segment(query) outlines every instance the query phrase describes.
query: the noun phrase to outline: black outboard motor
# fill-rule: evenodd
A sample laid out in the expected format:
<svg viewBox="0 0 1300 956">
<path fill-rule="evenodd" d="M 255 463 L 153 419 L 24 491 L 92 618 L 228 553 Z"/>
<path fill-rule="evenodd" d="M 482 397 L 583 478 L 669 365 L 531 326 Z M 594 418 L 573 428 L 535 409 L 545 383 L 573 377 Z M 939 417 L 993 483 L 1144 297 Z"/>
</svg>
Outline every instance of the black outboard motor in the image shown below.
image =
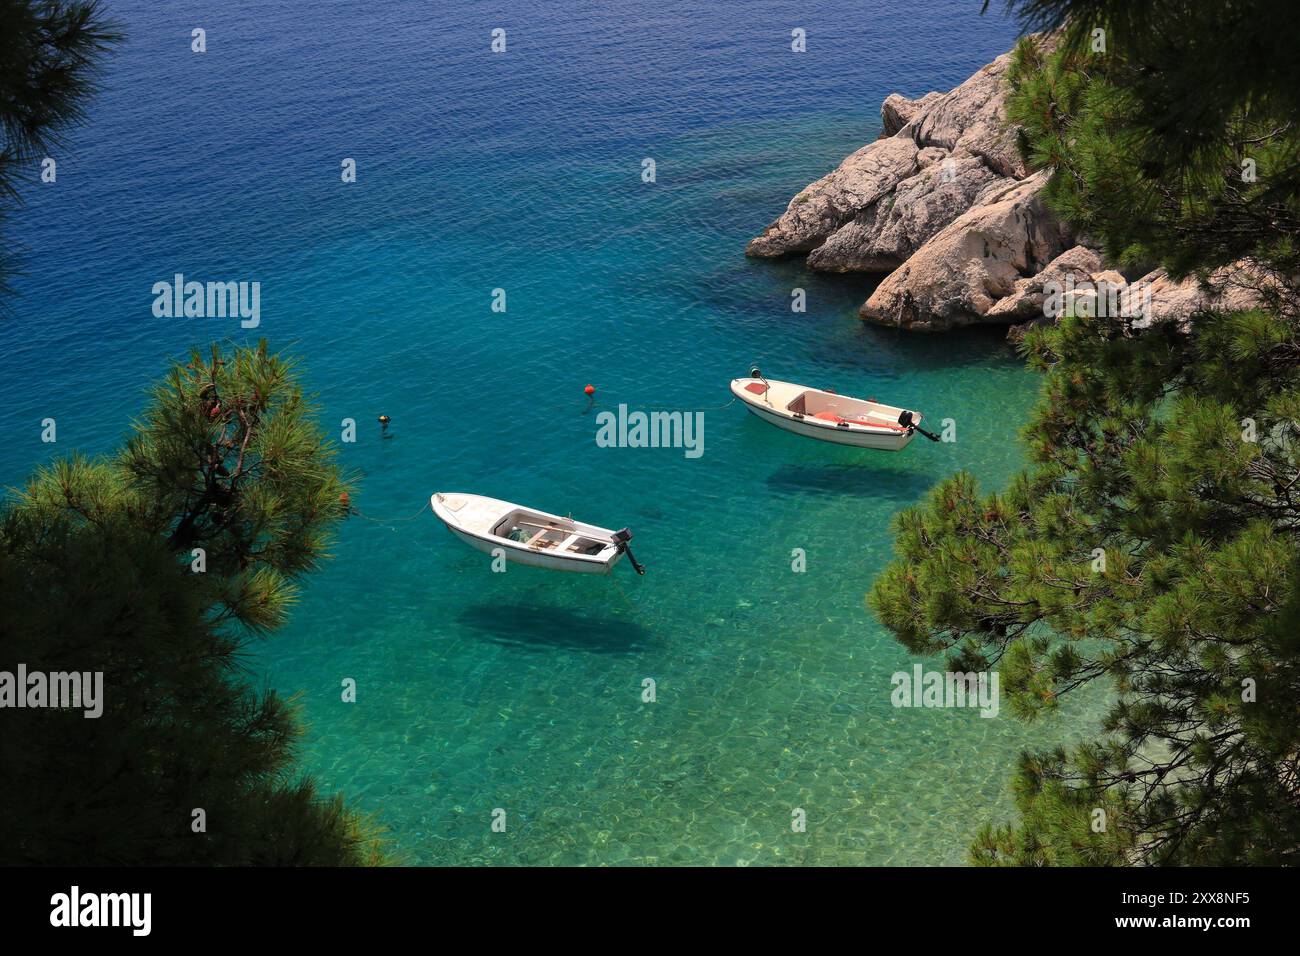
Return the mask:
<svg viewBox="0 0 1300 956">
<path fill-rule="evenodd" d="M 632 536 L 630 529 L 624 528 L 617 531 L 612 535 L 612 539 L 619 553 L 627 556 L 629 561 L 638 575 L 645 575 L 645 568 L 635 558 L 628 544 Z"/>
<path fill-rule="evenodd" d="M 939 442 L 940 438 L 936 435 L 922 428 L 918 425 L 914 423 L 914 413 L 907 410 L 901 412 L 898 421 L 899 425 L 911 431 L 918 432 L 933 441 Z"/>
</svg>

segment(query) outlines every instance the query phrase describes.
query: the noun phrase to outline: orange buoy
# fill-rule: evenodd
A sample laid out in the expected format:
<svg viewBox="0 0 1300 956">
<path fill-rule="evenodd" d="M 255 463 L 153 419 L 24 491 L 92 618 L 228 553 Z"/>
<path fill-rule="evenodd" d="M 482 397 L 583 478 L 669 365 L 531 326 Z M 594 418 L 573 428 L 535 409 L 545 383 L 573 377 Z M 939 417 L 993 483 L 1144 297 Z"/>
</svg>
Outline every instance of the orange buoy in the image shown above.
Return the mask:
<svg viewBox="0 0 1300 956">
<path fill-rule="evenodd" d="M 584 391 L 586 395 L 591 396 L 595 394 L 595 389 L 593 385 L 589 384 L 585 386 Z"/>
</svg>

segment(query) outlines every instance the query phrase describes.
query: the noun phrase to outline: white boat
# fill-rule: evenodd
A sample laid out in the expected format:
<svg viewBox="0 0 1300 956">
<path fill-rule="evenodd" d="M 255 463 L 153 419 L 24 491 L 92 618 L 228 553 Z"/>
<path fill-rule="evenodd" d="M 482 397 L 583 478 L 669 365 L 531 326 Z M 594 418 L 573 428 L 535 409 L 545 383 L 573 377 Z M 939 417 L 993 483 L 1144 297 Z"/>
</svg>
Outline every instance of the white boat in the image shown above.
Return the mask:
<svg viewBox="0 0 1300 956">
<path fill-rule="evenodd" d="M 935 441 L 939 438 L 919 427 L 922 417 L 919 413 L 877 402 L 840 395 L 834 392 L 765 378 L 755 369 L 751 377 L 731 380 L 731 391 L 758 417 L 781 428 L 803 436 L 846 445 L 883 450 L 898 451 L 906 447 L 918 431 Z"/>
<path fill-rule="evenodd" d="M 498 547 L 506 560 L 530 566 L 569 572 L 605 574 L 626 554 L 639 575 L 644 573 L 627 546 L 632 534 L 626 529 L 614 531 L 485 496 L 461 493 L 434 493 L 430 502 L 434 514 L 456 536 L 478 550 L 491 555 Z"/>
</svg>

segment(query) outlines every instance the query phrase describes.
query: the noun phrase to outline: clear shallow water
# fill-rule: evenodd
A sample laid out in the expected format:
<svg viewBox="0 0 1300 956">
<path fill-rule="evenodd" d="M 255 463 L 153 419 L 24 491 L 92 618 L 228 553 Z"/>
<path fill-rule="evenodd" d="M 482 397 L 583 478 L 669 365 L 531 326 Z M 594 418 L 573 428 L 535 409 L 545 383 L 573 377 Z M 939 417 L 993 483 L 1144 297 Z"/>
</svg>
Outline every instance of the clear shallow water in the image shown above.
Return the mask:
<svg viewBox="0 0 1300 956">
<path fill-rule="evenodd" d="M 232 320 L 153 319 L 150 286 L 173 275 L 262 282 L 262 326 L 253 333 L 301 356 L 328 425 L 352 416 L 362 428 L 343 459 L 363 477 L 356 502 L 369 516 L 408 518 L 437 490 L 475 490 L 635 532 L 645 579 L 620 566 L 612 579 L 574 578 L 514 567 L 501 576 L 427 517 L 388 525 L 351 520 L 284 631 L 260 648 L 251 667 L 268 684 L 303 696 L 303 767 L 384 822 L 404 860 L 419 863 L 958 863 L 979 824 L 1011 813 L 1005 785 L 1020 747 L 1086 733 L 1092 723 L 1077 711 L 1033 728 L 968 712 L 894 710 L 888 677 L 912 661 L 867 612 L 862 597 L 891 553 L 890 517 L 957 467 L 999 486 L 1020 462 L 1014 438 L 1038 386 L 996 335 L 907 336 L 861 325 L 854 315 L 871 281 L 808 275 L 800 262 L 747 262 L 742 249 L 798 189 L 875 135 L 882 96 L 950 88 L 1011 44 L 1014 28 L 962 0 L 908 13 L 891 4 L 747 5 L 596 3 L 435 5 L 288 4 L 112 4 L 131 38 L 110 64 L 89 124 L 69 139 L 55 186 L 29 186 L 26 206 L 5 225 L 27 268 L 0 334 L 0 480 L 12 485 L 50 454 L 113 448 L 167 360 L 195 342 L 249 337 Z M 757 361 L 769 374 L 878 397 L 957 421 L 958 442 L 885 455 L 798 440 L 731 406 L 725 383 Z M 581 389 L 595 383 L 599 408 L 705 410 L 704 456 L 692 461 L 673 449 L 600 449 Z M 508 54 L 486 52 L 492 27 L 508 29 Z M 810 53 L 789 53 L 791 27 L 808 29 Z M 40 419 L 58 419 L 58 445 L 39 443 Z M 188 52 L 192 27 L 208 30 L 208 54 Z M 339 183 L 342 157 L 358 159 L 359 182 Z M 789 312 L 793 286 L 808 290 L 808 314 Z M 358 680 L 358 703 L 339 702 L 342 678 Z M 807 810 L 808 832 L 790 832 L 791 808 Z M 642 158 L 656 159 L 658 183 L 640 182 Z M 507 833 L 489 831 L 494 807 L 508 810 Z M 508 313 L 489 311 L 495 287 L 507 289 Z M 393 416 L 393 440 L 379 440 L 377 414 Z M 807 551 L 807 573 L 791 572 L 791 549 Z M 657 681 L 657 703 L 641 703 L 643 679 Z"/>
</svg>

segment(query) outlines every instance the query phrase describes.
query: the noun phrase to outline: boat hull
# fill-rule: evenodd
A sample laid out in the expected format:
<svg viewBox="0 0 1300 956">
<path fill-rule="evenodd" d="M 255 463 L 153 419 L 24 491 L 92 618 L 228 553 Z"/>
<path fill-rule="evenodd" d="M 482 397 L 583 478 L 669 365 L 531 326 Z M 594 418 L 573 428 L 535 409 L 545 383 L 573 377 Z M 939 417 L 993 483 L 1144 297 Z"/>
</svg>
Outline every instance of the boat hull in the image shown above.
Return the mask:
<svg viewBox="0 0 1300 956">
<path fill-rule="evenodd" d="M 736 379 L 731 384 L 732 393 L 743 402 L 748 410 L 763 421 L 802 437 L 855 447 L 886 451 L 900 451 L 913 441 L 915 433 L 913 429 L 895 430 L 883 427 L 879 429 L 838 424 L 792 413 L 785 408 L 785 400 L 802 392 L 815 392 L 789 383 L 771 382 L 771 392 L 779 393 L 779 400 L 773 404 L 766 402 L 763 397 L 748 390 L 753 379 Z M 893 413 L 900 413 L 902 409 L 891 409 Z M 830 396 L 834 393 L 820 393 Z"/>
<path fill-rule="evenodd" d="M 908 445 L 914 436 L 910 434 L 887 435 L 858 432 L 832 425 L 798 420 L 746 402 L 747 409 L 760 419 L 792 433 L 810 438 L 849 446 L 891 451 L 900 451 Z"/>
<path fill-rule="evenodd" d="M 536 548 L 480 530 L 463 527 L 457 520 L 457 516 L 444 500 L 453 496 L 435 494 L 431 498 L 431 506 L 435 515 L 453 535 L 476 550 L 494 557 L 501 556 L 511 563 L 549 570 L 585 574 L 608 574 L 624 553 L 610 549 L 599 555 L 580 555 Z M 566 524 L 572 532 L 584 535 L 610 535 L 609 530 L 575 522 L 553 515 L 529 510 L 528 514 Z M 518 506 L 505 502 L 473 496 L 455 496 L 500 505 L 500 518 L 518 509 Z"/>
<path fill-rule="evenodd" d="M 511 563 L 551 570 L 573 573 L 598 574 L 607 574 L 622 555 L 616 554 L 610 562 L 598 561 L 584 561 L 521 548 L 510 547 L 506 542 L 485 539 L 448 525 L 449 530 L 457 537 L 477 550 L 495 557 L 494 550 L 500 548 L 506 560 Z"/>
</svg>

